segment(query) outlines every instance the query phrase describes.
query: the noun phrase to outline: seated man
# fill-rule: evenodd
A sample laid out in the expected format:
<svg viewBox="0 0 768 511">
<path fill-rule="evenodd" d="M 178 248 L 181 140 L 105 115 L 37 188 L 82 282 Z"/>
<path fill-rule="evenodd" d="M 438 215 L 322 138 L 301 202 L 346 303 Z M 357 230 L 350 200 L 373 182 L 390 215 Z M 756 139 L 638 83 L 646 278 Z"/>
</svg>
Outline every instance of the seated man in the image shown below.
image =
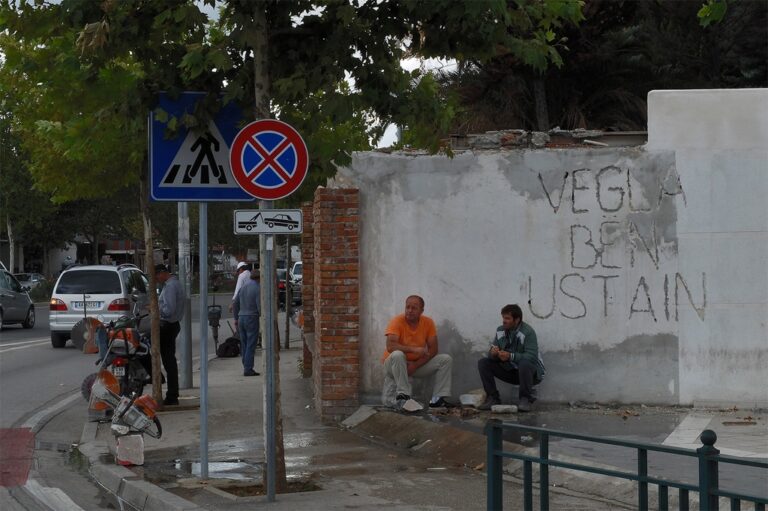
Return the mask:
<svg viewBox="0 0 768 511">
<path fill-rule="evenodd" d="M 385 386 L 394 384 L 396 393 L 395 406 L 401 410 L 404 404 L 410 400 L 411 388 L 409 377 L 422 378 L 435 375 L 433 395 L 429 407 L 451 406 L 451 402 L 445 398 L 450 398 L 451 386 L 452 357 L 447 354 L 438 354 L 438 342 L 435 324 L 431 318 L 423 315 L 424 301 L 420 296 L 413 295 L 406 298 L 405 313 L 394 317 L 390 322 L 386 330 L 386 350 L 382 358 L 384 364 Z M 389 406 L 392 402 L 384 402 Z"/>
<path fill-rule="evenodd" d="M 536 333 L 531 326 L 522 321 L 522 309 L 516 304 L 508 304 L 501 309 L 502 325 L 498 327 L 487 357 L 478 360 L 478 369 L 487 398 L 477 409 L 488 410 L 494 405 L 502 403 L 501 402 L 494 378 L 519 386 L 519 398 L 518 411 L 529 412 L 535 399 L 532 388 L 542 380 L 545 370 L 539 354 Z"/>
</svg>

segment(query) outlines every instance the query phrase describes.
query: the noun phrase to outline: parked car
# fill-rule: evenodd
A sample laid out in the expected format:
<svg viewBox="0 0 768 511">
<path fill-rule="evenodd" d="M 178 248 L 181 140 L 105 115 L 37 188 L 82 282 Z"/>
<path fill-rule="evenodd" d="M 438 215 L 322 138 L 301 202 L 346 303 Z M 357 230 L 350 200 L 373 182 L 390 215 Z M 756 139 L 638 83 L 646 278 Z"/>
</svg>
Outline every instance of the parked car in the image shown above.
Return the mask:
<svg viewBox="0 0 768 511">
<path fill-rule="evenodd" d="M 19 282 L 23 287 L 27 287 L 31 290 L 38 286 L 46 280 L 44 275 L 37 273 L 18 273 L 13 275 Z"/>
<path fill-rule="evenodd" d="M 286 278 L 287 273 L 285 269 L 280 268 L 276 269 L 278 283 L 278 307 L 284 310 L 286 301 L 286 287 L 287 283 Z M 291 290 L 291 300 L 293 305 L 300 304 L 302 299 L 301 296 L 301 283 L 296 284 L 290 280 Z"/>
<path fill-rule="evenodd" d="M 63 348 L 70 336 L 72 327 L 85 316 L 94 317 L 104 323 L 108 323 L 130 313 L 132 309 L 132 295 L 135 294 L 139 303 L 139 310 L 146 310 L 148 306 L 148 293 L 149 285 L 147 277 L 135 266 L 128 263 L 119 266 L 99 265 L 73 266 L 62 272 L 57 281 L 51 298 L 49 315 L 51 342 L 54 348 Z"/>
<path fill-rule="evenodd" d="M 34 305 L 27 292 L 30 288 L 22 286 L 14 276 L 4 269 L 0 269 L 0 328 L 8 324 L 17 323 L 21 323 L 24 328 L 33 328 L 35 323 L 35 312 Z"/>
<path fill-rule="evenodd" d="M 301 281 L 303 277 L 303 266 L 302 261 L 296 261 L 293 265 L 291 271 L 291 279 L 294 281 Z"/>
</svg>

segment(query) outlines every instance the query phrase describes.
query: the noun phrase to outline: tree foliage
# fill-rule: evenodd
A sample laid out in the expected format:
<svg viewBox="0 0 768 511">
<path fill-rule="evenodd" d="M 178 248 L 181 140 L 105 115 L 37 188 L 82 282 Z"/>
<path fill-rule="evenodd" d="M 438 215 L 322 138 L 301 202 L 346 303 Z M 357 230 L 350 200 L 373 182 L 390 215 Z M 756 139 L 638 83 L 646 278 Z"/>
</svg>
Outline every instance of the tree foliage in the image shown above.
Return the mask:
<svg viewBox="0 0 768 511">
<path fill-rule="evenodd" d="M 655 1 L 591 0 L 584 8 L 585 20 L 577 26 L 565 26 L 562 32 L 568 47 L 561 67 L 551 66 L 544 74 L 549 115 L 549 127 L 559 126 L 565 129 L 588 128 L 615 130 L 645 130 L 647 92 L 657 89 L 765 87 L 768 83 L 768 3 L 760 1 L 731 2 L 727 11 L 719 10 L 720 22 L 701 26 L 700 1 Z M 456 72 L 441 75 L 443 95 L 456 97 L 460 108 L 452 129 L 458 132 L 473 132 L 506 128 L 536 128 L 533 106 L 532 78 L 528 67 L 516 59 L 503 55 L 486 62 L 463 61 Z M 725 2 L 715 1 L 707 3 L 714 9 Z"/>
<path fill-rule="evenodd" d="M 191 114 L 166 120 L 171 136 L 177 128 L 202 129 L 225 101 L 236 101 L 247 112 L 254 111 L 253 46 L 257 38 L 252 26 L 258 10 L 266 10 L 269 47 L 267 62 L 272 114 L 295 125 L 305 137 L 311 158 L 310 178 L 292 202 L 309 197 L 314 188 L 335 172 L 335 165 L 347 163 L 353 151 L 368 149 L 391 121 L 403 127 L 409 145 L 436 150 L 455 113 L 455 106 L 440 95 L 433 76 L 403 70 L 399 62 L 408 56 L 474 59 L 481 63 L 499 56 L 512 56 L 537 70 L 560 62 L 561 27 L 580 18 L 581 2 L 570 0 L 480 0 L 472 2 L 428 1 L 297 0 L 292 2 L 235 0 L 223 2 L 217 19 L 209 20 L 197 2 L 186 0 L 160 2 L 63 0 L 59 3 L 3 3 L 0 13 L 0 46 L 4 54 L 2 85 L 21 96 L 15 114 L 17 131 L 28 154 L 34 185 L 57 202 L 108 197 L 142 179 L 147 157 L 146 113 L 155 107 L 156 95 L 161 90 L 173 95 L 184 90 L 204 90 L 210 93 Z M 163 228 L 165 240 L 172 230 Z"/>
</svg>

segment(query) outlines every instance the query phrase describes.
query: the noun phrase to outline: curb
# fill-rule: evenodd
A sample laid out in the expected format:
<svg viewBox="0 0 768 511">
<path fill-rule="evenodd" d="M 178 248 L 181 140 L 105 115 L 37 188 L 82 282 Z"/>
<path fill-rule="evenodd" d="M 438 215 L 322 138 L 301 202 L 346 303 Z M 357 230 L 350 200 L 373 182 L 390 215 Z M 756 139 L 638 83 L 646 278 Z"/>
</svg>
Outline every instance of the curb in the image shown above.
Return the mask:
<svg viewBox="0 0 768 511">
<path fill-rule="evenodd" d="M 127 468 L 119 465 L 104 463 L 102 457 L 111 455 L 109 447 L 105 441 L 97 440 L 98 428 L 98 423 L 87 422 L 84 426 L 78 450 L 88 461 L 90 474 L 98 484 L 122 501 L 137 509 L 145 511 L 203 511 L 201 507 L 159 487 L 145 481 L 139 476 Z"/>
</svg>

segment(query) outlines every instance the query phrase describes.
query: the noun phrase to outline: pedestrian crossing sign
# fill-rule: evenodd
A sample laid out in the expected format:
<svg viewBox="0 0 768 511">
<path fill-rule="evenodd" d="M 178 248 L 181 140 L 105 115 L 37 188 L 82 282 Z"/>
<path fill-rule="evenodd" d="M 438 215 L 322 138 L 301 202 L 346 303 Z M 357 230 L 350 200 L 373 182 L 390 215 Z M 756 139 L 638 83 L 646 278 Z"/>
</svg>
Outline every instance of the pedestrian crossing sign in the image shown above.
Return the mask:
<svg viewBox="0 0 768 511">
<path fill-rule="evenodd" d="M 190 201 L 194 202 L 237 201 L 254 201 L 253 196 L 243 191 L 232 175 L 229 159 L 230 145 L 239 131 L 243 117 L 242 111 L 232 101 L 221 109 L 205 130 L 196 131 L 184 128 L 179 129 L 176 138 L 166 138 L 166 123 L 158 119 L 157 110 L 150 113 L 149 124 L 151 199 L 155 201 Z M 186 114 L 192 114 L 198 101 L 202 100 L 206 94 L 202 92 L 184 92 L 174 100 L 164 93 L 159 95 L 158 108 L 171 117 L 179 119 Z"/>
</svg>

